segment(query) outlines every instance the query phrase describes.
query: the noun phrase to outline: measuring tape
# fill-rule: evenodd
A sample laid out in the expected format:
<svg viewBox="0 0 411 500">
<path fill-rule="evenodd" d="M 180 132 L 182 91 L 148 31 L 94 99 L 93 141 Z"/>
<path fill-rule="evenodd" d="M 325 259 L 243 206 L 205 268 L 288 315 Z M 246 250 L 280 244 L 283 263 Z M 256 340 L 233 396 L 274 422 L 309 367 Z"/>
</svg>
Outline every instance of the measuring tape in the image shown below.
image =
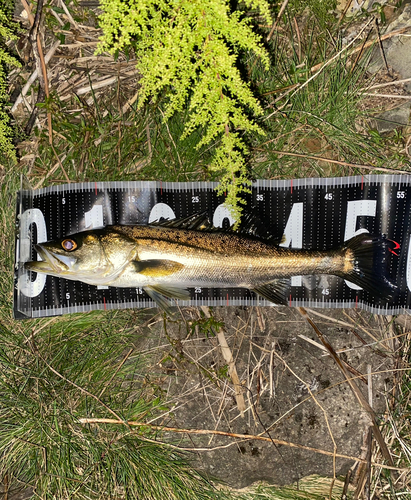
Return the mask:
<svg viewBox="0 0 411 500">
<path fill-rule="evenodd" d="M 397 285 L 398 291 L 390 301 L 380 299 L 350 282 L 334 276 L 295 276 L 291 278 L 290 306 L 333 308 L 356 307 L 380 314 L 396 314 L 411 310 L 411 258 L 409 254 L 411 229 L 411 176 L 372 175 L 352 177 L 286 180 L 260 180 L 254 183 L 246 200 L 249 208 L 271 234 L 283 235 L 282 247 L 324 250 L 338 247 L 345 241 L 362 232 L 384 235 L 400 245 L 390 256 L 386 279 Z M 42 317 L 95 310 L 152 307 L 156 306 L 142 288 L 99 287 L 42 274 L 31 273 L 24 268 L 24 263 L 37 258 L 32 245 L 83 231 L 113 225 L 147 224 L 160 219 L 182 218 L 192 214 L 208 211 L 215 227 L 228 227 L 235 222 L 224 203 L 224 196 L 216 196 L 216 183 L 197 182 L 185 183 L 138 182 L 96 182 L 53 186 L 36 190 L 22 188 L 17 195 L 16 221 L 17 225 L 14 300 L 14 315 L 17 319 Z M 179 302 L 183 305 L 240 306 L 273 305 L 249 290 L 237 288 L 229 289 L 196 287 L 190 290 L 191 300 Z"/>
</svg>

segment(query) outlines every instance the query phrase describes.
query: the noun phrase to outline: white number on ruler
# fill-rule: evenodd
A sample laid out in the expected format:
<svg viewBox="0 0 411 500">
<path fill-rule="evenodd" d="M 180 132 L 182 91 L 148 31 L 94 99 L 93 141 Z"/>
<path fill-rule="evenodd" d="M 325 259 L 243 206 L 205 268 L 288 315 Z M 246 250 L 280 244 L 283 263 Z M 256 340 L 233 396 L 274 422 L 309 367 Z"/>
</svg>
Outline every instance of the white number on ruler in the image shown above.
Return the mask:
<svg viewBox="0 0 411 500">
<path fill-rule="evenodd" d="M 325 295 L 329 295 L 330 293 L 330 289 L 326 288 L 322 290 L 322 294 Z"/>
<path fill-rule="evenodd" d="M 325 199 L 328 200 L 332 200 L 333 198 L 333 193 L 326 193 L 325 195 Z"/>
<path fill-rule="evenodd" d="M 84 214 L 85 220 L 85 229 L 93 229 L 100 228 L 104 227 L 103 206 L 99 204 L 93 206 L 92 209 Z"/>
<path fill-rule="evenodd" d="M 199 203 L 199 200 L 200 202 L 199 196 L 192 196 L 192 203 Z"/>
<path fill-rule="evenodd" d="M 358 200 L 354 201 L 349 201 L 347 205 L 347 211 L 345 231 L 344 237 L 344 241 L 346 241 L 357 235 L 368 232 L 365 228 L 361 228 L 356 231 L 357 221 L 357 217 L 368 216 L 375 217 L 376 213 L 377 201 L 375 200 Z M 348 287 L 355 290 L 361 290 L 362 288 L 346 280 L 345 281 Z"/>
<path fill-rule="evenodd" d="M 195 287 L 195 290 L 194 290 L 196 294 L 200 294 L 202 292 L 202 288 L 200 287 Z"/>
<path fill-rule="evenodd" d="M 164 203 L 157 203 L 152 209 L 149 216 L 149 223 L 157 221 L 161 219 L 162 218 L 170 220 L 175 218 L 176 217 L 174 212 L 170 206 Z"/>
<path fill-rule="evenodd" d="M 66 297 L 67 300 L 70 300 L 70 293 L 66 293 L 65 297 Z"/>
<path fill-rule="evenodd" d="M 128 197 L 128 201 L 133 203 L 136 202 L 137 198 L 135 195 L 129 195 Z"/>
<path fill-rule="evenodd" d="M 30 258 L 31 252 L 30 225 L 35 224 L 37 229 L 37 243 L 41 243 L 47 241 L 47 232 L 43 213 L 38 209 L 28 209 L 21 215 L 20 224 L 20 229 L 19 252 L 18 261 L 21 263 L 27 262 Z M 18 286 L 21 293 L 28 297 L 35 297 L 39 295 L 44 288 L 46 280 L 46 274 L 37 273 L 37 278 L 32 282 L 28 271 L 24 271 L 19 278 Z"/>
<path fill-rule="evenodd" d="M 229 221 L 230 226 L 234 224 L 236 221 L 231 214 L 231 213 L 225 204 L 222 204 L 218 205 L 214 213 L 213 218 L 213 223 L 214 227 L 223 227 L 223 222 L 226 217 Z"/>
<path fill-rule="evenodd" d="M 405 191 L 397 191 L 397 199 L 404 199 L 405 197 Z"/>
<path fill-rule="evenodd" d="M 303 240 L 303 202 L 293 204 L 284 232 L 285 240 L 280 246 L 287 247 L 291 244 L 292 248 L 298 249 L 302 248 Z M 291 286 L 302 286 L 302 276 L 293 276 L 291 280 Z"/>
<path fill-rule="evenodd" d="M 63 197 L 61 201 L 61 202 L 64 206 L 66 203 L 66 199 Z"/>
<path fill-rule="evenodd" d="M 257 194 L 256 197 L 256 201 L 263 201 L 264 199 L 264 195 L 262 194 Z"/>
<path fill-rule="evenodd" d="M 139 287 L 140 288 L 136 288 L 136 292 L 138 295 L 142 295 L 143 293 L 143 289 Z"/>
</svg>

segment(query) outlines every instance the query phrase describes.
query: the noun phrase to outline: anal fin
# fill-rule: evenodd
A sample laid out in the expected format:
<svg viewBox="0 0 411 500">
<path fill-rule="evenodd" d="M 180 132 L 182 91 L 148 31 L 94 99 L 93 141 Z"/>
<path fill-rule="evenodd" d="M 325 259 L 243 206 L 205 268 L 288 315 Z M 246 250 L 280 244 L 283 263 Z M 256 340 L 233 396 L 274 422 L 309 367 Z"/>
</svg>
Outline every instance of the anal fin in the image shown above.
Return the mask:
<svg viewBox="0 0 411 500">
<path fill-rule="evenodd" d="M 150 285 L 144 288 L 149 288 L 167 297 L 174 299 L 186 300 L 190 300 L 190 293 L 187 289 L 176 286 L 168 285 Z"/>
<path fill-rule="evenodd" d="M 253 288 L 253 291 L 260 295 L 264 298 L 273 303 L 280 305 L 288 305 L 288 299 L 290 288 L 290 279 L 279 279 Z"/>
<path fill-rule="evenodd" d="M 174 286 L 166 285 L 151 285 L 143 287 L 143 289 L 158 306 L 164 311 L 168 314 L 170 314 L 170 302 L 166 298 L 166 297 L 174 299 L 186 300 L 190 300 L 190 294 L 188 290 Z"/>
</svg>

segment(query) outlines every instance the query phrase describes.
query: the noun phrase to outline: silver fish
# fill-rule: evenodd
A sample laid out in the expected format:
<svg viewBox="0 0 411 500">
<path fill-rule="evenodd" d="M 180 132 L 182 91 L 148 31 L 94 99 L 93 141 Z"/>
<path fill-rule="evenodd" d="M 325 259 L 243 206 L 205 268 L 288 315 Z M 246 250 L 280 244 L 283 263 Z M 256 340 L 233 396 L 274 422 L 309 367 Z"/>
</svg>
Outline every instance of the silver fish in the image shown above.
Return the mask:
<svg viewBox="0 0 411 500">
<path fill-rule="evenodd" d="M 84 282 L 93 285 L 105 285 L 117 287 L 142 287 L 163 309 L 169 307 L 165 297 L 187 300 L 191 297 L 186 287 L 236 287 L 250 289 L 272 302 L 286 305 L 289 292 L 289 277 L 297 275 L 335 275 L 346 279 L 370 291 L 375 295 L 389 299 L 395 291 L 395 287 L 383 276 L 392 242 L 384 237 L 363 233 L 351 239 L 337 249 L 326 251 L 296 250 L 281 247 L 278 240 L 265 236 L 261 237 L 251 220 L 240 232 L 219 230 L 212 226 L 205 215 L 201 214 L 179 220 L 174 220 L 146 225 L 123 226 L 119 225 L 78 233 L 56 241 L 38 244 L 35 248 L 42 260 L 25 263 L 26 268 L 32 271 Z"/>
</svg>

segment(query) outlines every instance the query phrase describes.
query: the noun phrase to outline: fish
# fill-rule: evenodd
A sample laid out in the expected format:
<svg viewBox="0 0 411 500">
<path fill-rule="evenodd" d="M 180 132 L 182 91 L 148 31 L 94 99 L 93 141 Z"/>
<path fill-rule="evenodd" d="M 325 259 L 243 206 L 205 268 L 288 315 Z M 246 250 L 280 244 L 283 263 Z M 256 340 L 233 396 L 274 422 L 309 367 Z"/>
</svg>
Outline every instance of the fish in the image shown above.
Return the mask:
<svg viewBox="0 0 411 500">
<path fill-rule="evenodd" d="M 291 276 L 304 275 L 330 275 L 344 278 L 379 297 L 390 301 L 397 288 L 385 276 L 390 254 L 397 244 L 383 235 L 359 234 L 336 248 L 329 250 L 292 249 L 281 246 L 281 238 L 270 235 L 253 216 L 245 216 L 239 230 L 215 228 L 205 212 L 180 219 L 164 220 L 146 225 L 114 225 L 66 236 L 58 240 L 35 244 L 35 249 L 41 260 L 26 262 L 25 267 L 30 271 L 83 282 L 92 285 L 141 288 L 164 310 L 169 310 L 169 299 L 190 300 L 190 294 L 187 288 L 200 287 L 246 288 L 255 292 L 272 303 L 286 305 L 288 301 Z"/>
</svg>

